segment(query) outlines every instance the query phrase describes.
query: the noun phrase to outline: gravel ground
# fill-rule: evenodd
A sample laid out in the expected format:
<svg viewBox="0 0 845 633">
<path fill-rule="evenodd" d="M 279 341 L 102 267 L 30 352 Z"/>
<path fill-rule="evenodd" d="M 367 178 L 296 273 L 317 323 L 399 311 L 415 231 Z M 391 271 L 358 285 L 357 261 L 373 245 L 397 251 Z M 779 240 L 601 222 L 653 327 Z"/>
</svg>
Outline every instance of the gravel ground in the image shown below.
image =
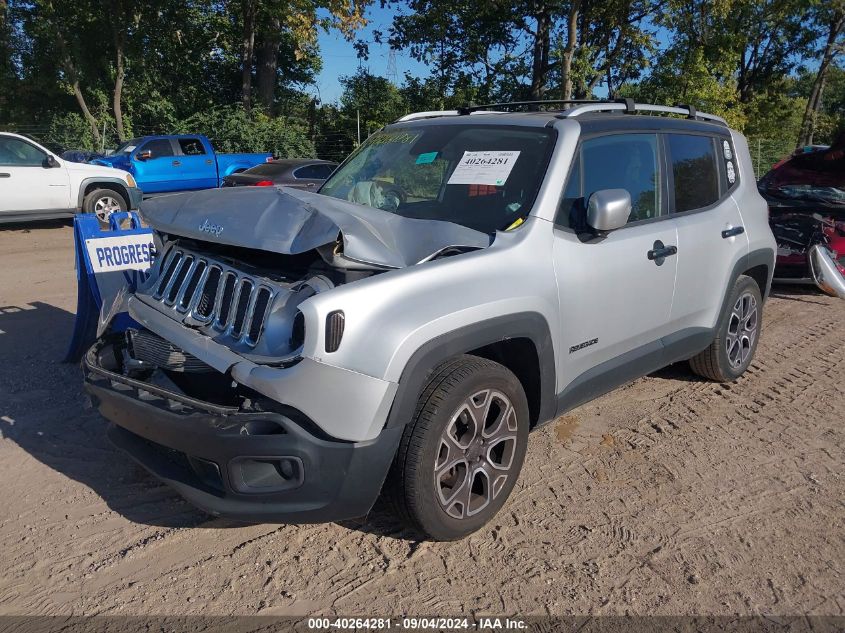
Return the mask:
<svg viewBox="0 0 845 633">
<path fill-rule="evenodd" d="M 71 228 L 61 222 L 0 229 L 0 514 L 0 614 L 342 614 L 346 615 L 609 614 L 795 614 L 842 615 L 845 611 L 845 469 L 845 386 L 845 304 L 810 290 L 777 289 L 765 309 L 763 337 L 750 372 L 731 386 L 700 381 L 681 364 L 640 380 L 577 410 L 532 435 L 525 469 L 511 499 L 492 525 L 460 543 L 415 543 L 379 506 L 365 519 L 339 524 L 305 526 L 243 525 L 202 515 L 110 446 L 104 435 L 105 420 L 85 406 L 79 367 L 61 363 L 73 321 L 75 294 Z"/>
</svg>

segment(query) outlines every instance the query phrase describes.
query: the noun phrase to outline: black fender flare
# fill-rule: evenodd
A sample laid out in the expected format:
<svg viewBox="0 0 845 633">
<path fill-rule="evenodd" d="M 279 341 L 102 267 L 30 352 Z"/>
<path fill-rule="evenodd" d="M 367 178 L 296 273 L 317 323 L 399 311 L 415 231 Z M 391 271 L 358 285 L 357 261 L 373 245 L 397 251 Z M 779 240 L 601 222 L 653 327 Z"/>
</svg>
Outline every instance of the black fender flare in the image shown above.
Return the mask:
<svg viewBox="0 0 845 633">
<path fill-rule="evenodd" d="M 396 394 L 384 428 L 392 428 L 410 423 L 418 400 L 427 381 L 436 367 L 446 360 L 482 347 L 510 339 L 523 338 L 529 339 L 534 345 L 538 356 L 540 375 L 540 401 L 538 425 L 554 418 L 556 410 L 556 367 L 550 327 L 545 317 L 538 312 L 522 312 L 493 318 L 468 325 L 440 335 L 424 344 L 412 354 L 401 374 Z"/>
<path fill-rule="evenodd" d="M 723 316 L 730 307 L 728 304 L 730 294 L 739 276 L 751 269 L 760 266 L 764 265 L 768 268 L 768 273 L 765 287 L 761 288 L 761 295 L 764 302 L 770 293 L 776 258 L 774 249 L 770 248 L 760 248 L 752 251 L 738 260 L 735 264 L 732 270 L 727 284 L 725 288 L 719 313 L 719 320 L 717 321 L 716 328 L 722 321 Z"/>
<path fill-rule="evenodd" d="M 77 208 L 81 210 L 83 206 L 85 195 L 85 190 L 92 184 L 96 185 L 101 183 L 111 185 L 116 185 L 128 204 L 130 203 L 130 197 L 126 181 L 120 179 L 116 177 L 89 177 L 82 180 L 79 186 Z"/>
</svg>

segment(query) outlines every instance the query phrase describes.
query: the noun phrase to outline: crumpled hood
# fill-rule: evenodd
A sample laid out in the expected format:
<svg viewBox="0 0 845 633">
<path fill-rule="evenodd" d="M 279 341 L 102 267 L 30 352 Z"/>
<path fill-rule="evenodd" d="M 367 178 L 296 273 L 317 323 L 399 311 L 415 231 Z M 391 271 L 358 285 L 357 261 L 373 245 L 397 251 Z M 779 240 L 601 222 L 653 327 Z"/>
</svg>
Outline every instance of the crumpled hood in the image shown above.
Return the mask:
<svg viewBox="0 0 845 633">
<path fill-rule="evenodd" d="M 121 154 L 117 155 L 112 155 L 100 157 L 90 160 L 88 164 L 93 165 L 98 165 L 117 168 L 124 170 L 129 170 L 130 163 L 128 154 Z"/>
<path fill-rule="evenodd" d="M 238 187 L 160 196 L 142 202 L 141 214 L 151 227 L 162 232 L 212 242 L 285 254 L 298 254 L 336 241 L 338 234 L 342 234 L 345 258 L 392 269 L 416 264 L 437 252 L 451 246 L 486 248 L 492 241 L 487 234 L 451 222 L 406 218 L 389 212 L 318 194 L 289 188 L 261 187 Z"/>
</svg>

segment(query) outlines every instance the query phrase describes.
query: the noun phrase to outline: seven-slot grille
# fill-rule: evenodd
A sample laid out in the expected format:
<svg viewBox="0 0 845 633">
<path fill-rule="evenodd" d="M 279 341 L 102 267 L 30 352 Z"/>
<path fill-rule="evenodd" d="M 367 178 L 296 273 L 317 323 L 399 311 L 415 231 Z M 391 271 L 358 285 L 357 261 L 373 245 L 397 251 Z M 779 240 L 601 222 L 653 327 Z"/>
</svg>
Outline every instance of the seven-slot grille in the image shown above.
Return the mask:
<svg viewBox="0 0 845 633">
<path fill-rule="evenodd" d="M 165 254 L 156 279 L 151 279 L 148 291 L 153 299 L 203 325 L 210 325 L 234 339 L 255 347 L 261 334 L 267 314 L 275 293 L 274 289 L 235 269 L 214 260 L 174 246 Z"/>
</svg>

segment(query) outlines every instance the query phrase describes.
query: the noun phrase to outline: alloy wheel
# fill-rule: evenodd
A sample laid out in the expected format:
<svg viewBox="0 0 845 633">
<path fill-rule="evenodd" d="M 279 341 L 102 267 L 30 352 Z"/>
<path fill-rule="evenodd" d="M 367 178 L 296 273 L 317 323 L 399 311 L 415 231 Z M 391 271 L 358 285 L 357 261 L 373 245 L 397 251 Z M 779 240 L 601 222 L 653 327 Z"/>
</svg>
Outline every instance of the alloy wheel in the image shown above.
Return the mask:
<svg viewBox="0 0 845 633">
<path fill-rule="evenodd" d="M 112 214 L 121 210 L 120 205 L 116 199 L 110 196 L 104 196 L 97 199 L 94 205 L 94 212 L 98 219 L 105 224 L 107 224 Z"/>
<path fill-rule="evenodd" d="M 487 389 L 476 393 L 463 400 L 442 433 L 433 475 L 439 503 L 442 509 L 450 516 L 457 519 L 463 519 L 474 515 L 488 507 L 502 490 L 509 477 L 516 476 L 512 471 L 517 444 L 517 419 L 515 409 L 509 398 L 499 391 Z"/>
<path fill-rule="evenodd" d="M 739 297 L 733 307 L 729 321 L 725 341 L 727 355 L 730 365 L 735 369 L 743 366 L 751 354 L 758 331 L 758 310 L 757 301 L 753 294 L 746 292 Z"/>
</svg>

